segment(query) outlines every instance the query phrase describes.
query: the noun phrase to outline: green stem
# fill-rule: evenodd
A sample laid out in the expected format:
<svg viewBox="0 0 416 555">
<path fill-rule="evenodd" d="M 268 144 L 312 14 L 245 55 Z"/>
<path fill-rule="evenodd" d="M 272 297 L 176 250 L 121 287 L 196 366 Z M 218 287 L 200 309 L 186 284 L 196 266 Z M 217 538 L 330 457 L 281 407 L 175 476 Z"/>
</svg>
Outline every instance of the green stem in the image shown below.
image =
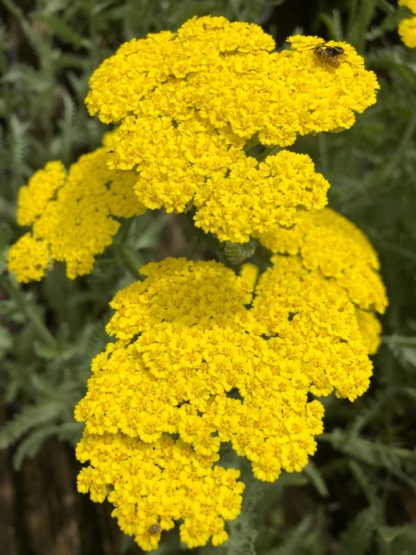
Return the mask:
<svg viewBox="0 0 416 555">
<path fill-rule="evenodd" d="M 355 29 L 355 24 L 357 16 L 357 8 L 358 0 L 350 0 L 349 7 L 349 11 L 346 37 L 347 35 L 347 41 L 353 44 L 355 43 L 355 35 L 354 37 Z"/>
<path fill-rule="evenodd" d="M 327 172 L 329 163 L 328 148 L 327 136 L 323 133 L 321 133 L 318 137 L 318 146 L 320 163 L 320 167 L 321 171 L 325 174 Z"/>
<path fill-rule="evenodd" d="M 131 229 L 135 220 L 133 217 L 126 222 L 119 242 L 115 246 L 116 253 L 125 268 L 128 272 L 135 280 L 139 279 L 139 269 L 145 262 L 142 256 L 136 251 L 129 247 L 127 243 Z"/>
<path fill-rule="evenodd" d="M 354 196 L 345 203 L 344 208 L 347 212 L 352 212 L 358 202 L 363 207 L 371 201 L 371 191 L 373 187 L 377 187 L 378 191 L 378 195 L 382 193 L 386 183 L 402 160 L 403 155 L 411 142 L 416 129 L 416 112 L 413 112 L 408 123 L 398 146 L 390 160 L 381 171 L 377 171 L 373 172 L 368 181 L 366 196 L 368 198 L 364 199 L 361 195 Z"/>
<path fill-rule="evenodd" d="M 265 160 L 268 156 L 277 154 L 281 149 L 277 146 L 272 146 L 274 147 L 266 147 L 263 153 L 258 157 L 258 161 L 260 162 Z"/>
<path fill-rule="evenodd" d="M 398 165 L 411 140 L 416 129 L 416 112 L 413 112 L 399 144 L 399 145 L 390 161 L 386 166 L 378 182 L 379 184 L 387 181 L 390 177 Z"/>
<path fill-rule="evenodd" d="M 41 339 L 51 347 L 57 349 L 57 342 L 43 322 L 34 308 L 32 304 L 28 303 L 17 283 L 10 280 L 10 284 L 3 276 L 0 276 L 0 282 L 9 295 L 15 302 L 22 312 L 32 324 L 38 335 Z"/>
<path fill-rule="evenodd" d="M 145 262 L 143 258 L 136 252 L 129 248 L 125 244 L 121 244 L 116 247 L 117 253 L 125 268 L 135 280 L 139 280 L 139 269 Z"/>
<path fill-rule="evenodd" d="M 357 19 L 356 28 L 355 43 L 354 45 L 360 53 L 364 52 L 366 44 L 366 38 L 367 30 L 377 8 L 377 0 L 361 0 L 360 7 Z"/>
<path fill-rule="evenodd" d="M 119 243 L 120 247 L 124 246 L 127 240 L 132 226 L 134 221 L 134 218 L 130 218 L 124 225 L 124 229 L 122 230 L 121 237 Z"/>
<path fill-rule="evenodd" d="M 380 239 L 374 235 L 369 233 L 368 235 L 372 238 L 373 242 L 383 248 L 395 253 L 396 254 L 409 259 L 409 260 L 416 262 L 416 253 L 412 250 L 401 246 L 389 241 L 382 239 Z"/>
<path fill-rule="evenodd" d="M 384 343 L 388 345 L 398 345 L 398 344 L 407 346 L 408 345 L 412 345 L 416 344 L 416 337 L 400 336 L 382 336 L 381 338 L 383 342 Z"/>
</svg>

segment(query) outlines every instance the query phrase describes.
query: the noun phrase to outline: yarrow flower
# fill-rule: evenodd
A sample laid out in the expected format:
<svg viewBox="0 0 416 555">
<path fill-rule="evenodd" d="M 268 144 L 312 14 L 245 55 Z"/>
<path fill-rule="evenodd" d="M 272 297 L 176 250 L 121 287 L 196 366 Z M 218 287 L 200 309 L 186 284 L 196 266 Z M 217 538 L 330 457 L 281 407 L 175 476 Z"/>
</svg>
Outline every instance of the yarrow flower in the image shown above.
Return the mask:
<svg viewBox="0 0 416 555">
<path fill-rule="evenodd" d="M 90 113 L 117 127 L 98 150 L 82 157 L 66 171 L 59 161 L 50 162 L 19 191 L 18 224 L 32 228 L 9 250 L 8 265 L 21 282 L 41 279 L 54 260 L 63 261 L 69 278 L 91 272 L 95 257 L 110 244 L 120 225 L 116 218 L 131 218 L 149 209 L 163 208 L 168 212 L 193 211 L 195 225 L 225 241 L 244 243 L 254 237 L 273 253 L 270 267 L 260 275 L 255 265 L 245 264 L 238 275 L 221 263 L 171 258 L 141 267 L 143 279 L 118 292 L 110 305 L 115 311 L 105 330 L 113 339 L 94 360 L 86 394 L 75 409 L 75 418 L 86 425 L 75 455 L 85 465 L 78 476 L 78 488 L 97 502 L 109 500 L 122 531 L 133 536 L 143 550 L 157 549 L 162 533 L 179 525 L 181 540 L 191 548 L 227 540 L 225 522 L 239 516 L 244 486 L 238 468 L 225 468 L 222 454 L 225 446 L 249 461 L 255 479 L 272 482 L 283 472 L 301 472 L 316 449 L 316 438 L 323 430 L 324 406 L 315 396 L 336 395 L 353 401 L 367 389 L 373 366 L 368 356 L 378 348 L 380 329 L 376 314 L 384 312 L 387 303 L 376 254 L 362 233 L 338 213 L 326 209 L 328 182 L 316 172 L 311 157 L 286 150 L 299 136 L 350 128 L 358 114 L 375 102 L 376 78 L 350 44 L 323 41 L 317 37 L 290 36 L 288 49 L 276 53 L 274 40 L 253 23 L 231 23 L 221 16 L 190 19 L 176 33 L 164 32 L 128 42 L 94 72 L 86 102 Z M 331 46 L 337 46 L 336 61 L 324 58 Z"/>
<path fill-rule="evenodd" d="M 256 25 L 238 22 L 231 23 L 222 17 L 191 18 L 176 33 L 164 32 L 128 42 L 121 46 L 115 55 L 104 61 L 92 76 L 86 102 L 91 115 L 97 114 L 103 122 L 117 124 L 109 164 L 111 168 L 136 171 L 135 191 L 141 201 L 149 210 L 163 207 L 169 212 L 182 212 L 191 206 L 195 208 L 195 225 L 218 236 L 220 240 L 242 243 L 279 225 L 292 226 L 304 210 L 318 210 L 325 206 L 328 183 L 315 169 L 308 156 L 282 151 L 261 161 L 249 155 L 252 145 L 287 147 L 300 135 L 350 128 L 356 115 L 375 102 L 375 92 L 378 87 L 374 73 L 364 70 L 363 59 L 347 43 L 333 43 L 342 46 L 344 52 L 337 67 L 324 63 L 316 54 L 315 47 L 323 43 L 320 38 L 295 36 L 289 39 L 292 48 L 276 53 L 274 40 Z"/>
<path fill-rule="evenodd" d="M 365 339 L 370 354 L 376 353 L 379 343 L 381 327 L 375 313 L 384 313 L 387 303 L 385 288 L 379 275 L 379 261 L 376 253 L 366 237 L 354 224 L 333 210 L 326 209 L 308 214 L 297 225 L 290 229 L 280 229 L 272 234 L 266 234 L 260 237 L 261 243 L 275 253 L 297 255 L 306 271 L 318 271 L 322 278 L 333 280 L 347 295 L 350 302 L 355 306 L 357 319 Z M 280 257 L 274 257 L 275 264 L 280 264 Z"/>
<path fill-rule="evenodd" d="M 399 0 L 398 5 L 403 6 L 409 9 L 414 15 L 414 17 L 410 17 L 405 19 L 400 22 L 398 28 L 398 32 L 402 40 L 405 45 L 411 48 L 416 48 L 416 0 Z"/>
<path fill-rule="evenodd" d="M 58 161 L 48 162 L 44 169 L 37 171 L 19 193 L 17 219 L 20 226 L 31 226 L 31 231 L 26 233 L 10 248 L 8 256 L 8 267 L 20 282 L 42 279 L 53 260 L 65 262 L 67 276 L 72 279 L 78 276 L 91 272 L 95 256 L 102 252 L 111 242 L 121 224 L 113 217 L 129 218 L 146 211 L 133 193 L 134 173 L 110 170 L 106 166 L 107 150 L 103 147 L 83 156 L 66 171 L 62 163 Z M 108 145 L 110 137 L 106 139 Z"/>
<path fill-rule="evenodd" d="M 275 481 L 282 470 L 301 471 L 316 448 L 315 436 L 322 432 L 323 405 L 317 400 L 309 400 L 309 394 L 326 395 L 335 390 L 338 396 L 353 400 L 367 389 L 372 368 L 367 341 L 357 319 L 356 307 L 350 298 L 347 289 L 334 278 L 325 276 L 318 265 L 307 270 L 299 254 L 275 255 L 272 267 L 258 278 L 252 266 L 245 266 L 240 277 L 218 262 L 193 262 L 182 259 L 171 259 L 149 264 L 140 270 L 146 278 L 117 293 L 111 305 L 115 312 L 106 329 L 116 340 L 94 359 L 87 395 L 77 405 L 75 418 L 85 423 L 84 435 L 77 449 L 77 456 L 83 462 L 91 463 L 80 472 L 78 488 L 100 502 L 106 497 L 115 505 L 115 514 L 122 530 L 134 535 L 142 549 L 155 549 L 160 538 L 160 532 L 172 528 L 180 520 L 181 539 L 190 547 L 205 545 L 211 536 L 215 545 L 225 541 L 224 519 L 234 518 L 239 514 L 243 486 L 235 469 L 221 468 L 220 447 L 229 442 L 236 454 L 249 459 L 255 478 L 267 481 Z M 206 498 L 204 492 L 212 486 L 212 474 L 220 473 L 224 481 L 214 481 L 219 489 L 214 497 Z M 187 469 L 184 473 L 179 470 L 177 460 Z M 169 446 L 162 453 L 160 444 Z"/>
</svg>

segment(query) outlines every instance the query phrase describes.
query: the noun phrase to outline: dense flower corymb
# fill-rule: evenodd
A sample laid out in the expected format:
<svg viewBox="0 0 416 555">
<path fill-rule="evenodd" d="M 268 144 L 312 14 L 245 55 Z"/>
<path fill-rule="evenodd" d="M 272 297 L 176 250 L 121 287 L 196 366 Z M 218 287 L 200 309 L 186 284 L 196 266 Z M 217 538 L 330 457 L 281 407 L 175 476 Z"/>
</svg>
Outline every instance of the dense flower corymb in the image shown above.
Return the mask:
<svg viewBox="0 0 416 555">
<path fill-rule="evenodd" d="M 174 440 L 165 436 L 151 443 L 146 443 L 137 438 L 128 437 L 122 434 L 106 433 L 101 435 L 85 434 L 77 446 L 76 455 L 81 462 L 90 461 L 90 465 L 81 470 L 78 479 L 79 492 L 89 492 L 93 501 L 100 502 L 107 497 L 114 506 L 113 515 L 117 520 L 123 532 L 134 536 L 138 544 L 145 550 L 156 549 L 161 537 L 161 532 L 173 528 L 176 520 L 183 520 L 181 527 L 181 539 L 191 548 L 208 542 L 211 537 L 214 545 L 222 543 L 228 538 L 224 528 L 224 519 L 234 519 L 240 513 L 243 483 L 238 481 L 239 471 L 232 469 L 225 469 L 218 465 L 213 466 L 212 457 L 196 454 L 192 447 L 179 440 Z"/>
<path fill-rule="evenodd" d="M 144 209 L 133 192 L 134 175 L 130 172 L 108 170 L 106 163 L 107 154 L 103 147 L 94 152 L 83 156 L 66 171 L 61 162 L 49 162 L 44 169 L 37 171 L 28 182 L 19 192 L 17 218 L 19 224 L 23 226 L 31 226 L 32 230 L 21 237 L 11 248 L 8 255 L 8 268 L 15 273 L 19 282 L 42 279 L 52 260 L 62 261 L 66 263 L 66 271 L 69 278 L 91 272 L 94 262 L 94 257 L 103 251 L 111 242 L 120 225 L 113 217 L 129 217 L 143 213 Z"/>
<path fill-rule="evenodd" d="M 290 37 L 291 48 L 278 53 L 273 40 L 256 25 L 238 22 L 232 23 L 221 17 L 206 17 L 189 20 L 176 33 L 166 32 L 126 43 L 93 74 L 86 102 L 91 114 L 97 114 L 103 122 L 118 124 L 109 161 L 111 168 L 137 171 L 136 194 L 149 209 L 165 207 L 167 211 L 181 212 L 193 205 L 196 209 L 195 224 L 208 232 L 213 232 L 221 239 L 240 243 L 267 231 L 271 225 L 293 225 L 299 212 L 325 207 L 328 184 L 321 175 L 316 174 L 309 158 L 284 151 L 261 162 L 247 155 L 250 145 L 287 147 L 292 144 L 298 135 L 343 129 L 353 125 L 356 112 L 361 112 L 374 103 L 377 83 L 374 73 L 365 70 L 362 59 L 350 45 L 341 42 L 344 52 L 338 68 L 325 64 L 315 54 L 315 47 L 323 42 L 317 37 Z"/>
<path fill-rule="evenodd" d="M 416 0 L 399 0 L 399 5 L 409 8 L 414 15 L 414 17 L 407 18 L 403 20 L 399 23 L 398 30 L 400 36 L 402 40 L 405 45 L 411 48 L 416 48 Z"/>
<path fill-rule="evenodd" d="M 350 301 L 355 307 L 358 322 L 364 334 L 369 353 L 373 353 L 378 349 L 380 325 L 374 313 L 384 313 L 387 303 L 386 291 L 379 274 L 379 261 L 376 253 L 366 237 L 355 225 L 340 214 L 330 209 L 325 209 L 314 213 L 306 214 L 298 224 L 290 229 L 277 228 L 274 232 L 260 236 L 261 242 L 274 253 L 296 255 L 300 260 L 305 270 L 319 273 L 322 278 L 332 280 L 346 293 Z M 275 258 L 276 264 L 280 264 L 280 257 Z"/>
<path fill-rule="evenodd" d="M 159 530 L 169 530 L 175 521 L 182 520 L 181 537 L 189 546 L 204 545 L 210 536 L 218 543 L 226 540 L 222 521 L 238 515 L 241 492 L 234 473 L 226 483 L 229 490 L 204 504 L 203 510 L 192 502 L 194 487 L 204 492 L 212 472 L 223 472 L 219 465 L 221 444 L 230 443 L 236 454 L 246 457 L 251 463 L 254 475 L 261 480 L 274 481 L 282 471 L 301 471 L 316 448 L 314 437 L 322 431 L 323 408 L 320 401 L 308 399 L 310 393 L 329 394 L 334 388 L 339 395 L 353 399 L 367 389 L 371 366 L 354 306 L 345 291 L 318 271 L 305 269 L 299 256 L 276 256 L 274 267 L 263 274 L 255 288 L 256 277 L 248 266 L 241 276 L 217 262 L 191 262 L 184 259 L 169 259 L 140 269 L 146 277 L 118 293 L 111 304 L 115 312 L 107 327 L 107 332 L 117 339 L 94 359 L 87 393 L 76 408 L 76 419 L 85 422 L 84 438 L 78 449 L 79 460 L 91 462 L 80 474 L 80 491 L 90 491 L 93 499 L 101 501 L 107 495 L 116 508 L 115 514 L 122 529 L 136 536 L 136 541 L 145 549 L 155 548 L 155 538 L 149 530 L 151 523 L 157 523 Z M 187 449 L 182 461 L 192 474 L 182 473 L 169 490 L 168 501 L 163 496 L 176 463 L 164 460 L 157 445 L 165 441 L 175 450 Z M 158 471 L 148 471 L 145 487 L 138 486 L 144 478 L 137 477 L 136 454 L 145 451 L 159 456 Z M 195 459 L 206 469 L 195 474 L 191 468 Z M 224 513 L 223 496 L 228 499 L 234 511 Z M 131 456 L 126 448 L 120 456 L 118 445 L 133 445 Z M 206 525 L 192 521 L 193 510 Z"/>
</svg>

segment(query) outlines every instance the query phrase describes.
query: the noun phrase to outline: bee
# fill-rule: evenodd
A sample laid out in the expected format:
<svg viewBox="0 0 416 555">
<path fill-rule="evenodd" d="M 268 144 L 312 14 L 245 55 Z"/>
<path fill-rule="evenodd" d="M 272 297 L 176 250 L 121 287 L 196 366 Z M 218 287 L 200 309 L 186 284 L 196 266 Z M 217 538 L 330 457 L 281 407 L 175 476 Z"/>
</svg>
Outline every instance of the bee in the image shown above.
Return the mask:
<svg viewBox="0 0 416 555">
<path fill-rule="evenodd" d="M 160 525 L 157 523 L 150 525 L 148 529 L 148 533 L 152 535 L 155 535 L 159 533 L 160 531 Z"/>
<path fill-rule="evenodd" d="M 327 65 L 334 67 L 339 67 L 342 57 L 344 53 L 344 49 L 339 46 L 330 46 L 323 42 L 313 47 L 313 52 L 317 59 Z"/>
</svg>

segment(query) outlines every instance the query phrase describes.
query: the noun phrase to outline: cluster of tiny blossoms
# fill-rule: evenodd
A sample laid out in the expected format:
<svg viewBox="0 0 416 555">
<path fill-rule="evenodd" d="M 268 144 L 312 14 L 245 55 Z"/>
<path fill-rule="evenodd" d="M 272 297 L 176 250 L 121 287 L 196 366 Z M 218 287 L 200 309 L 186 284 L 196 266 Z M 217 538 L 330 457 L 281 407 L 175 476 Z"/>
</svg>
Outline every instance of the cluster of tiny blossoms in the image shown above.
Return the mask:
<svg viewBox="0 0 416 555">
<path fill-rule="evenodd" d="M 323 44 L 320 38 L 296 36 L 289 39 L 292 48 L 277 53 L 272 38 L 255 25 L 246 23 L 231 23 L 219 16 L 188 20 L 176 33 L 164 32 L 124 44 L 115 55 L 104 61 L 92 76 L 87 102 L 90 112 L 118 126 L 103 148 L 84 156 L 69 169 L 68 176 L 61 162 L 50 162 L 21 189 L 18 201 L 18 224 L 33 227 L 9 250 L 8 265 L 21 283 L 41 279 L 54 260 L 65 261 L 69 278 L 91 272 L 96 255 L 109 246 L 120 225 L 114 217 L 133 217 L 147 208 L 181 212 L 195 207 L 194 223 L 206 231 L 215 233 L 220 240 L 240 243 L 292 226 L 307 212 L 322 209 L 327 201 L 326 195 L 329 185 L 308 156 L 284 150 L 266 156 L 267 150 L 259 156 L 258 148 L 291 145 L 298 135 L 347 128 L 353 124 L 356 112 L 361 112 L 374 102 L 377 83 L 374 74 L 364 69 L 363 61 L 349 44 L 341 43 L 344 51 L 337 65 L 326 64 L 315 52 L 315 46 Z"/>
<path fill-rule="evenodd" d="M 188 20 L 176 33 L 164 32 L 128 42 L 94 72 L 86 102 L 91 114 L 116 127 L 101 149 L 82 157 L 66 172 L 61 162 L 50 162 L 19 191 L 18 223 L 32 228 L 9 251 L 8 265 L 21 283 L 42 278 L 54 259 L 65 262 L 69 278 L 91 272 L 95 256 L 110 244 L 120 225 L 116 218 L 131 218 L 147 209 L 163 208 L 169 212 L 193 211 L 195 225 L 225 241 L 243 243 L 254 237 L 273 253 L 271 267 L 259 276 L 256 266 L 244 265 L 240 275 L 218 262 L 169 259 L 140 268 L 144 279 L 117 293 L 111 305 L 115 312 L 106 329 L 114 339 L 94 360 L 86 394 L 76 407 L 75 418 L 86 425 L 75 455 L 85 465 L 79 474 L 78 489 L 98 502 L 109 500 L 122 531 L 131 535 L 144 550 L 157 549 L 162 533 L 179 524 L 181 540 L 191 547 L 226 542 L 225 521 L 239 516 L 244 486 L 238 469 L 221 466 L 225 445 L 249 461 L 255 478 L 274 482 L 282 471 L 301 471 L 316 448 L 315 437 L 323 431 L 324 405 L 312 396 L 336 395 L 353 401 L 367 389 L 372 370 L 369 355 L 378 348 L 380 327 L 375 313 L 383 313 L 387 302 L 375 252 L 359 230 L 341 216 L 326 208 L 328 184 L 308 156 L 287 150 L 300 135 L 350 128 L 358 114 L 375 102 L 376 77 L 364 68 L 363 60 L 348 43 L 324 43 L 317 37 L 291 36 L 288 49 L 276 53 L 274 41 L 256 25 L 229 21 L 218 16 Z M 324 58 L 330 46 L 338 46 L 335 60 Z M 412 8 L 413 1 L 399 2 Z"/>
<path fill-rule="evenodd" d="M 377 255 L 368 240 L 360 230 L 344 217 L 329 208 L 314 213 L 306 214 L 299 224 L 290 229 L 281 228 L 273 234 L 265 234 L 260 238 L 262 243 L 273 252 L 282 255 L 295 255 L 301 260 L 304 270 L 317 273 L 321 279 L 330 279 L 336 281 L 338 287 L 342 289 L 356 308 L 358 322 L 364 334 L 369 353 L 373 354 L 378 350 L 381 327 L 375 313 L 384 313 L 387 303 L 386 291 L 379 275 L 379 263 Z M 275 264 L 280 265 L 281 255 L 273 258 Z"/>
<path fill-rule="evenodd" d="M 315 169 L 310 157 L 283 150 L 260 161 L 249 155 L 252 145 L 283 148 L 292 145 L 298 135 L 349 128 L 354 122 L 356 112 L 361 112 L 375 102 L 375 92 L 378 86 L 375 75 L 364 69 L 362 58 L 347 43 L 335 43 L 344 50 L 337 65 L 326 64 L 314 51 L 323 41 L 317 37 L 294 36 L 289 39 L 290 48 L 276 53 L 274 40 L 254 24 L 228 21 L 221 17 L 192 18 L 175 33 L 163 32 L 123 44 L 115 55 L 105 60 L 92 76 L 86 102 L 91 115 L 97 114 L 103 122 L 117 124 L 109 163 L 111 168 L 136 171 L 135 191 L 140 201 L 149 209 L 164 208 L 168 211 L 181 212 L 195 207 L 195 225 L 218 236 L 221 241 L 245 242 L 280 225 L 290 227 L 305 210 L 316 210 L 325 207 L 328 183 Z"/>
<path fill-rule="evenodd" d="M 332 393 L 353 400 L 367 389 L 372 366 L 367 354 L 373 351 L 379 330 L 360 320 L 360 312 L 374 318 L 373 310 L 383 311 L 387 300 L 377 271 L 377 256 L 359 231 L 340 216 L 326 210 L 316 220 L 316 231 L 311 221 L 298 231 L 298 243 L 289 255 L 274 255 L 273 266 L 258 278 L 253 266 L 246 266 L 240 277 L 218 262 L 193 262 L 182 259 L 169 259 L 140 269 L 146 277 L 118 293 L 111 304 L 115 312 L 106 329 L 116 340 L 94 359 L 87 395 L 77 405 L 75 417 L 85 423 L 84 435 L 76 451 L 81 462 L 91 461 L 79 475 L 79 489 L 100 502 L 108 495 L 122 531 L 132 534 L 143 549 L 155 549 L 162 531 L 172 528 L 179 519 L 181 539 L 190 547 L 204 545 L 211 537 L 215 546 L 227 539 L 223 521 L 239 514 L 243 486 L 237 470 L 220 467 L 220 445 L 229 442 L 236 454 L 249 459 L 255 478 L 274 482 L 282 471 L 301 471 L 316 448 L 315 436 L 322 432 L 323 404 L 308 398 L 311 393 L 322 396 Z M 324 219 L 343 253 L 331 266 L 329 249 L 316 260 L 307 255 L 308 234 L 317 247 L 323 238 Z M 364 272 L 358 295 L 349 279 L 355 273 Z M 366 270 L 375 272 L 365 289 Z M 344 253 L 351 245 L 350 258 Z"/>
<path fill-rule="evenodd" d="M 400 36 L 402 40 L 405 45 L 411 48 L 416 48 L 416 0 L 399 0 L 398 5 L 406 7 L 412 12 L 413 16 L 405 19 L 401 21 L 398 27 L 398 31 Z"/>
<path fill-rule="evenodd" d="M 25 186 L 20 189 L 18 201 L 17 221 L 22 226 L 31 226 L 31 230 L 23 235 L 11 248 L 8 255 L 8 268 L 15 273 L 19 282 L 25 282 L 42 279 L 53 260 L 65 262 L 67 276 L 72 279 L 78 276 L 91 272 L 95 256 L 103 251 L 110 244 L 120 225 L 113 217 L 129 218 L 144 212 L 145 208 L 141 205 L 133 191 L 134 173 L 109 170 L 106 163 L 106 148 L 102 147 L 94 152 L 83 156 L 66 171 L 62 163 L 58 161 L 48 162 L 44 168 L 36 172 Z"/>
</svg>

